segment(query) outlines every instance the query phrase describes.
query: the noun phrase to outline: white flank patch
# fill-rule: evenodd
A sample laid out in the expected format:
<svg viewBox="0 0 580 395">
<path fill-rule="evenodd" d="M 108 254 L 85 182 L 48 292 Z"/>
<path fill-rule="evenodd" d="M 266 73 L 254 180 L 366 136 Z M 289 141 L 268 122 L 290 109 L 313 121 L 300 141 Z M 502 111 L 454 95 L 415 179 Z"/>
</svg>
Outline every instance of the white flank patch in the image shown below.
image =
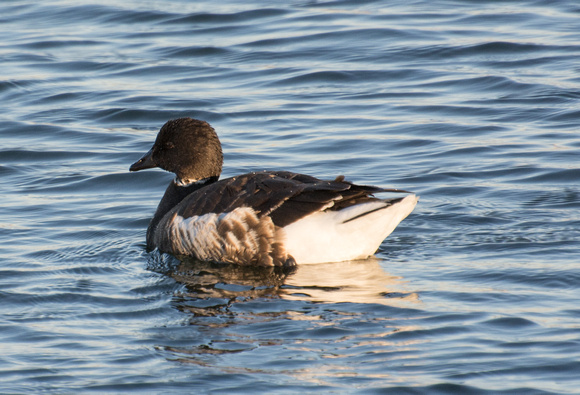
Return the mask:
<svg viewBox="0 0 580 395">
<path fill-rule="evenodd" d="M 328 211 L 315 213 L 285 227 L 286 241 L 285 245 L 288 253 L 293 256 L 298 264 L 330 262 L 335 262 L 367 258 L 376 252 L 382 241 L 395 229 L 398 224 L 412 212 L 417 203 L 418 199 L 415 195 L 409 195 L 400 202 L 386 208 L 383 202 L 372 202 L 361 204 L 337 211 Z"/>
<path fill-rule="evenodd" d="M 185 219 L 180 216 L 176 216 L 171 223 L 170 235 L 175 253 L 194 256 L 201 260 L 210 261 L 231 261 L 235 252 L 244 250 L 257 251 L 258 243 L 256 231 L 248 228 L 246 220 L 249 215 L 255 217 L 254 209 L 246 207 L 240 207 L 228 213 L 210 213 Z M 243 240 L 238 239 L 233 233 L 228 232 L 223 239 L 218 232 L 218 228 L 223 221 L 234 221 L 241 224 L 245 230 Z"/>
</svg>

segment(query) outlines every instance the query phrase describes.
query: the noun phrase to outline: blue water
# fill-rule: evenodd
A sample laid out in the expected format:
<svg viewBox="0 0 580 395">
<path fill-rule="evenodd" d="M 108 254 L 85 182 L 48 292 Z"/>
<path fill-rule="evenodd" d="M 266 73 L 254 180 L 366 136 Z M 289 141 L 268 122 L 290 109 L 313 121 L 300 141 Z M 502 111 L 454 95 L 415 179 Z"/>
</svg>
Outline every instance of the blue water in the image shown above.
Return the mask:
<svg viewBox="0 0 580 395">
<path fill-rule="evenodd" d="M 580 20 L 580 6 L 574 1 L 279 1 L 35 1 L 13 0 L 0 2 L 0 194 L 0 393 L 424 393 L 580 393 Z M 162 123 L 184 115 L 204 119 L 216 127 L 225 149 L 224 177 L 261 169 L 287 169 L 330 179 L 342 173 L 353 182 L 412 190 L 422 197 L 416 209 L 381 246 L 375 257 L 364 261 L 305 266 L 290 274 L 210 265 L 145 251 L 145 229 L 172 175 L 159 170 L 129 173 L 127 168 L 149 148 Z"/>
</svg>

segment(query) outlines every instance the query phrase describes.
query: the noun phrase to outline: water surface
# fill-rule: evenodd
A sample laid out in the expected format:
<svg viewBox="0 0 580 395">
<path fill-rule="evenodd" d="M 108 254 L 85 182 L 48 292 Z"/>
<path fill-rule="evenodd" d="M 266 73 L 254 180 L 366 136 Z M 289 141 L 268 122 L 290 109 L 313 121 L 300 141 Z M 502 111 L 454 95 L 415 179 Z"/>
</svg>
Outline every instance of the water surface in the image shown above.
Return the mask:
<svg viewBox="0 0 580 395">
<path fill-rule="evenodd" d="M 35 2 L 15 0 L 0 3 L 0 101 L 0 179 L 2 195 L 0 231 L 0 386 L 3 393 L 151 392 L 254 393 L 576 393 L 580 387 L 580 279 L 579 104 L 580 8 L 574 1 L 406 1 L 187 2 L 183 1 L 70 2 L 54 0 Z M 422 197 L 416 209 L 381 246 L 374 258 L 362 261 L 303 266 L 291 273 L 206 264 L 145 251 L 145 229 L 172 175 L 158 170 L 130 174 L 127 167 L 149 148 L 163 122 L 183 115 L 204 119 L 216 127 L 225 149 L 224 177 L 261 169 L 288 169 L 331 179 L 342 173 L 353 182 L 412 190 Z"/>
</svg>

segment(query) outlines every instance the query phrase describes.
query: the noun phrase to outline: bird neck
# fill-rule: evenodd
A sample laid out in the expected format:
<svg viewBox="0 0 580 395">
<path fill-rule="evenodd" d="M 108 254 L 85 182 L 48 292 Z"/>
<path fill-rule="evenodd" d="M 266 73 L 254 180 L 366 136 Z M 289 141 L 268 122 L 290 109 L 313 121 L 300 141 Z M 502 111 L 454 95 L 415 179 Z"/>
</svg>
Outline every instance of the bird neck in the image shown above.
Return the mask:
<svg viewBox="0 0 580 395">
<path fill-rule="evenodd" d="M 158 225 L 162 218 L 172 209 L 176 206 L 186 197 L 192 193 L 204 187 L 217 181 L 219 177 L 215 176 L 187 183 L 177 178 L 170 183 L 165 192 L 149 225 L 147 232 L 147 244 L 150 249 L 153 247 L 153 236 Z"/>
</svg>

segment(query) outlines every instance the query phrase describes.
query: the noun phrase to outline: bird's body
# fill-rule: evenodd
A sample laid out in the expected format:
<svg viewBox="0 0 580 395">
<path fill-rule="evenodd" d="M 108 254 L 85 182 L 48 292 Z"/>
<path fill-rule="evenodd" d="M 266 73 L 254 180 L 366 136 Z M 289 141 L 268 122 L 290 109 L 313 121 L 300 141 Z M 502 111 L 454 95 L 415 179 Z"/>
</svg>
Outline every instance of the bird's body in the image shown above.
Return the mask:
<svg viewBox="0 0 580 395">
<path fill-rule="evenodd" d="M 176 173 L 177 177 L 168 187 L 149 226 L 147 233 L 147 247 L 176 255 L 192 256 L 200 260 L 226 262 L 242 265 L 287 266 L 299 264 L 349 260 L 365 258 L 375 253 L 380 244 L 413 209 L 418 201 L 414 194 L 404 198 L 380 199 L 373 197 L 375 193 L 404 191 L 352 184 L 339 177 L 332 181 L 323 181 L 307 175 L 284 171 L 267 171 L 250 173 L 218 181 L 221 172 L 222 154 L 217 134 L 206 122 L 185 118 L 165 123 L 153 147 L 144 157 L 130 167 L 132 171 L 158 167 Z"/>
</svg>

